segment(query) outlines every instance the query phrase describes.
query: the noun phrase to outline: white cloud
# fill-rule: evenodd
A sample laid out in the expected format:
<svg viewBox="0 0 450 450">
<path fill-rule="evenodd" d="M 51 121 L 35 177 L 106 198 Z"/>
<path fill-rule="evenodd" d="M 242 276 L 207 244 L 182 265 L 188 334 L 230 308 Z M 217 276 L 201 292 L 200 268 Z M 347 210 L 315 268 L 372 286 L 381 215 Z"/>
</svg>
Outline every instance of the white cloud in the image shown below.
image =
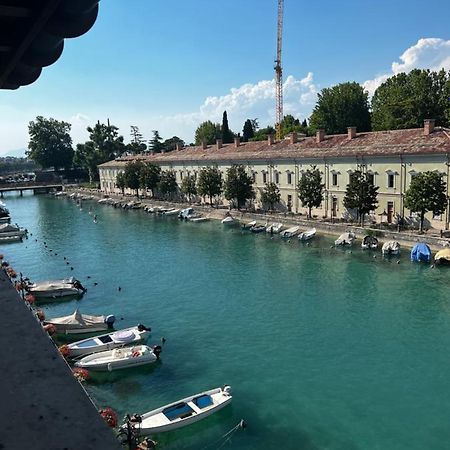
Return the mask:
<svg viewBox="0 0 450 450">
<path fill-rule="evenodd" d="M 377 87 L 383 83 L 390 76 L 403 72 L 409 72 L 415 68 L 432 70 L 437 71 L 441 69 L 450 70 L 450 40 L 446 40 L 438 38 L 422 38 L 414 45 L 405 50 L 399 58 L 400 62 L 393 62 L 391 66 L 391 73 L 383 74 L 365 82 L 363 85 L 368 91 L 372 96 Z"/>
</svg>

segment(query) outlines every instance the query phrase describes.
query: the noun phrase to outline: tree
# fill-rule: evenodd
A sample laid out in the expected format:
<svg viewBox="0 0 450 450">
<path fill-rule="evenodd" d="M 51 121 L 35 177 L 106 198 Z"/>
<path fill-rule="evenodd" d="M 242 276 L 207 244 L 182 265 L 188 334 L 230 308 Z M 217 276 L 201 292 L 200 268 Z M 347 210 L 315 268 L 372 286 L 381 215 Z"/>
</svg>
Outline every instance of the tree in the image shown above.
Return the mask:
<svg viewBox="0 0 450 450">
<path fill-rule="evenodd" d="M 210 201 L 210 205 L 213 206 L 213 198 L 221 194 L 222 192 L 222 174 L 217 167 L 205 167 L 207 168 L 202 168 L 199 172 L 197 187 L 198 194 L 202 196 L 208 196 Z"/>
<path fill-rule="evenodd" d="M 202 142 L 206 142 L 206 144 L 210 145 L 214 144 L 216 140 L 221 134 L 220 125 L 212 122 L 208 120 L 200 124 L 197 128 L 195 132 L 195 141 L 196 145 L 200 145 Z"/>
<path fill-rule="evenodd" d="M 154 191 L 160 181 L 161 177 L 161 168 L 157 165 L 150 163 L 144 163 L 140 170 L 139 179 L 139 184 L 141 188 L 146 190 L 150 189 L 152 192 L 152 196 L 154 195 Z"/>
<path fill-rule="evenodd" d="M 224 110 L 223 114 L 221 131 L 221 135 L 223 143 L 232 143 L 234 139 L 234 134 L 229 128 L 227 114 L 226 110 L 225 112 Z"/>
<path fill-rule="evenodd" d="M 427 70 L 415 69 L 408 73 L 400 73 L 389 78 L 376 89 L 372 101 L 372 121 L 374 130 L 402 129 L 422 127 L 424 119 L 430 118 L 435 119 L 437 125 L 450 126 L 450 72 L 446 73 L 444 69 L 438 72 Z"/>
<path fill-rule="evenodd" d="M 122 195 L 124 195 L 124 192 L 126 185 L 125 177 L 123 172 L 121 172 L 117 174 L 116 181 L 116 185 L 120 190 L 121 188 Z"/>
<path fill-rule="evenodd" d="M 224 188 L 225 198 L 230 201 L 236 202 L 238 210 L 243 205 L 244 205 L 247 200 L 255 198 L 255 192 L 253 188 L 253 178 L 247 174 L 243 165 L 233 165 L 227 170 L 226 177 L 224 184 Z"/>
<path fill-rule="evenodd" d="M 134 160 L 136 161 L 131 161 L 126 164 L 125 169 L 123 175 L 124 182 L 126 187 L 132 189 L 136 191 L 136 196 L 139 197 L 139 189 L 141 186 L 140 178 L 142 169 L 143 169 L 144 165 L 141 160 Z M 117 177 L 116 182 L 117 184 Z"/>
<path fill-rule="evenodd" d="M 252 120 L 248 119 L 247 119 L 244 124 L 242 132 L 243 132 L 243 142 L 247 142 L 254 137 L 256 130 L 253 125 Z"/>
<path fill-rule="evenodd" d="M 428 171 L 417 175 L 412 179 L 409 187 L 405 194 L 404 201 L 405 207 L 420 214 L 420 232 L 423 232 L 423 225 L 426 212 L 431 211 L 436 215 L 442 214 L 445 211 L 447 203 L 446 189 L 446 185 L 441 174 L 436 172 Z"/>
<path fill-rule="evenodd" d="M 29 121 L 29 132 L 30 140 L 28 146 L 29 150 L 25 152 L 28 157 L 44 168 L 54 167 L 56 170 L 60 168 L 70 168 L 72 164 L 74 152 L 72 146 L 72 140 L 70 136 L 71 125 L 66 122 L 56 120 L 52 118 L 47 119 L 41 116 L 37 116 L 35 121 Z"/>
<path fill-rule="evenodd" d="M 377 196 L 378 187 L 375 187 L 369 178 L 367 173 L 363 173 L 359 169 L 350 175 L 350 180 L 347 186 L 345 195 L 343 201 L 344 206 L 348 209 L 356 209 L 362 226 L 364 226 L 364 218 L 366 214 L 375 209 L 378 203 Z"/>
<path fill-rule="evenodd" d="M 184 177 L 181 183 L 181 192 L 188 197 L 189 201 L 190 203 L 191 201 L 192 196 L 197 194 L 196 178 L 195 175 L 189 175 L 185 177 Z"/>
<path fill-rule="evenodd" d="M 162 144 L 165 151 L 168 152 L 172 151 L 176 149 L 176 145 L 179 144 L 182 149 L 185 145 L 185 142 L 180 138 L 176 136 L 172 136 L 174 137 L 165 140 Z"/>
<path fill-rule="evenodd" d="M 323 196 L 323 190 L 325 185 L 323 185 L 320 170 L 316 166 L 312 166 L 311 169 L 307 169 L 303 174 L 300 179 L 297 186 L 298 192 L 298 196 L 302 203 L 302 207 L 308 207 L 308 217 L 311 218 L 311 214 L 312 208 L 318 208 L 321 204 Z"/>
<path fill-rule="evenodd" d="M 265 128 L 260 129 L 258 130 L 254 133 L 254 137 L 249 140 L 251 141 L 258 141 L 267 140 L 269 135 L 274 135 L 276 130 L 275 129 L 275 128 L 269 125 Z"/>
<path fill-rule="evenodd" d="M 301 124 L 299 119 L 293 118 L 295 117 L 289 114 L 285 116 L 284 116 L 281 122 L 281 133 L 282 137 L 284 137 L 293 132 L 306 133 L 306 128 Z"/>
<path fill-rule="evenodd" d="M 274 205 L 279 202 L 281 197 L 279 189 L 276 183 L 270 182 L 266 183 L 264 188 L 262 192 L 261 193 L 261 201 L 263 205 L 269 205 L 271 211 L 274 209 Z"/>
<path fill-rule="evenodd" d="M 325 129 L 327 133 L 332 134 L 343 133 L 347 131 L 347 127 L 356 126 L 359 131 L 369 131 L 371 128 L 371 119 L 369 110 L 368 93 L 362 86 L 355 82 L 345 82 L 323 90 L 318 95 L 318 100 L 309 120 L 310 126 L 314 129 Z"/>
<path fill-rule="evenodd" d="M 99 122 L 93 127 L 86 127 L 89 134 L 90 140 L 82 144 L 77 144 L 75 155 L 73 160 L 74 164 L 88 171 L 90 181 L 98 180 L 98 165 L 116 158 L 124 152 L 125 148 L 123 141 L 123 137 L 119 135 L 117 126 L 111 125 L 108 119 L 107 125 Z"/>
<path fill-rule="evenodd" d="M 158 130 L 152 130 L 153 136 L 151 140 L 149 140 L 149 148 L 152 152 L 156 153 L 160 153 L 164 148 L 163 144 L 162 143 L 162 139 L 160 135 L 159 134 Z"/>
<path fill-rule="evenodd" d="M 131 142 L 126 146 L 128 151 L 133 154 L 138 154 L 146 151 L 147 147 L 145 143 L 142 135 L 140 132 L 138 127 L 136 126 L 131 125 L 130 128 Z"/>
<path fill-rule="evenodd" d="M 178 185 L 176 181 L 176 173 L 172 170 L 168 170 L 166 171 L 162 171 L 160 181 L 158 187 L 158 189 L 163 196 L 171 197 L 176 193 L 178 189 Z"/>
</svg>

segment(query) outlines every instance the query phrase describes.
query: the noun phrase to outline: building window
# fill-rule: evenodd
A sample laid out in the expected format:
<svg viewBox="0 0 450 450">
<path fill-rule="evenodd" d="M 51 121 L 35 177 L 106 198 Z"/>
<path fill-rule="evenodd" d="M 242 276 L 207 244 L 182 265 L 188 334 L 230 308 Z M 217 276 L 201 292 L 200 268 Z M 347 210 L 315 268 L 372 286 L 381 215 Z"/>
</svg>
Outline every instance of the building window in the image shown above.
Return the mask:
<svg viewBox="0 0 450 450">
<path fill-rule="evenodd" d="M 183 171 L 180 171 L 180 180 L 183 180 Z"/>
<path fill-rule="evenodd" d="M 287 172 L 287 182 L 290 186 L 292 183 L 292 174 L 291 172 Z"/>
<path fill-rule="evenodd" d="M 278 184 L 279 184 L 279 172 L 275 172 L 275 183 Z"/>
<path fill-rule="evenodd" d="M 291 212 L 292 208 L 292 195 L 288 195 L 287 198 L 287 208 L 288 212 Z"/>
<path fill-rule="evenodd" d="M 394 174 L 388 174 L 387 183 L 387 187 L 390 188 L 394 188 L 394 183 L 395 181 Z"/>
<path fill-rule="evenodd" d="M 267 183 L 267 173 L 265 172 L 263 172 L 263 183 Z"/>
<path fill-rule="evenodd" d="M 338 174 L 336 173 L 332 173 L 332 184 L 333 186 L 337 186 L 338 184 Z"/>
<path fill-rule="evenodd" d="M 367 180 L 368 180 L 370 184 L 374 185 L 374 174 L 370 173 L 368 173 L 367 176 Z"/>
<path fill-rule="evenodd" d="M 253 183 L 256 183 L 256 172 L 252 172 L 252 177 Z"/>
</svg>

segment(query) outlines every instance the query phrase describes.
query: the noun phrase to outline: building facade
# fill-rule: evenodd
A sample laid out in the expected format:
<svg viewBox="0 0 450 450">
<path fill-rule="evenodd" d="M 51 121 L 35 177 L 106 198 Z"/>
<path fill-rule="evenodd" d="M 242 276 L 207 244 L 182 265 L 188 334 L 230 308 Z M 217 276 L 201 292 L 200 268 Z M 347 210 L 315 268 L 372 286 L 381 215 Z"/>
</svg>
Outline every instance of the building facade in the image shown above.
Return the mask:
<svg viewBox="0 0 450 450">
<path fill-rule="evenodd" d="M 440 173 L 447 184 L 447 197 L 450 159 L 450 130 L 434 127 L 434 120 L 425 120 L 424 128 L 416 129 L 358 133 L 354 127 L 350 127 L 347 134 L 327 136 L 322 130 L 318 130 L 315 137 L 298 136 L 294 133 L 284 140 L 277 142 L 270 135 L 267 141 L 241 143 L 237 137 L 234 143 L 223 145 L 219 139 L 215 145 L 180 148 L 170 153 L 124 157 L 99 165 L 101 191 L 105 193 L 121 193 L 116 184 L 116 177 L 130 160 L 139 159 L 159 165 L 162 170 L 173 170 L 176 174 L 178 185 L 186 175 L 197 174 L 202 167 L 217 166 L 222 172 L 224 178 L 228 168 L 235 164 L 242 164 L 253 178 L 257 196 L 254 206 L 258 207 L 260 193 L 267 182 L 276 182 L 281 194 L 279 209 L 305 215 L 307 211 L 298 198 L 297 185 L 302 173 L 313 166 L 320 169 L 325 187 L 322 205 L 312 211 L 314 217 L 344 219 L 353 214 L 342 205 L 351 172 L 360 170 L 368 174 L 378 188 L 378 207 L 371 215 L 371 221 L 397 223 L 402 217 L 407 223 L 416 221 L 415 213 L 405 209 L 404 195 L 413 177 L 422 172 L 435 171 Z M 427 225 L 439 229 L 448 229 L 449 216 L 448 210 L 438 217 L 429 212 L 426 217 Z M 220 203 L 226 204 L 225 199 L 219 199 Z"/>
</svg>

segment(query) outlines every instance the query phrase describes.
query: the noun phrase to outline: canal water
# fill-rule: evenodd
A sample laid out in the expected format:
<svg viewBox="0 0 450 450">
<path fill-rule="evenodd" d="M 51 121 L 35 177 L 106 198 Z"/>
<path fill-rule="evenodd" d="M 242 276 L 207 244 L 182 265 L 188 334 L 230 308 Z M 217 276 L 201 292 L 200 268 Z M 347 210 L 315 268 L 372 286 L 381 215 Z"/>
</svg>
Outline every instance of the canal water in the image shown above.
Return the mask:
<svg viewBox="0 0 450 450">
<path fill-rule="evenodd" d="M 163 335 L 166 339 L 160 363 L 147 368 L 97 375 L 85 385 L 99 406 L 112 406 L 119 414 L 144 412 L 200 391 L 229 383 L 233 389 L 233 404 L 211 417 L 188 428 L 157 436 L 160 449 L 187 449 L 219 448 L 225 441 L 219 439 L 243 418 L 249 423 L 247 429 L 236 432 L 222 448 L 247 449 L 363 450 L 368 449 L 449 449 L 450 435 L 450 270 L 409 263 L 407 252 L 399 259 L 382 259 L 379 253 L 364 252 L 357 246 L 351 252 L 330 248 L 331 238 L 319 237 L 308 246 L 224 227 L 217 222 L 195 224 L 85 202 L 82 211 L 70 200 L 39 196 L 9 197 L 4 198 L 15 220 L 33 234 L 23 243 L 4 245 L 0 248 L 15 268 L 35 281 L 76 275 L 89 290 L 81 300 L 72 300 L 43 306 L 48 317 L 70 314 L 76 307 L 87 314 L 116 314 L 116 328 L 144 324 L 153 328 L 149 344 L 158 344 Z M 88 211 L 90 207 L 99 220 L 95 225 Z"/>
</svg>

